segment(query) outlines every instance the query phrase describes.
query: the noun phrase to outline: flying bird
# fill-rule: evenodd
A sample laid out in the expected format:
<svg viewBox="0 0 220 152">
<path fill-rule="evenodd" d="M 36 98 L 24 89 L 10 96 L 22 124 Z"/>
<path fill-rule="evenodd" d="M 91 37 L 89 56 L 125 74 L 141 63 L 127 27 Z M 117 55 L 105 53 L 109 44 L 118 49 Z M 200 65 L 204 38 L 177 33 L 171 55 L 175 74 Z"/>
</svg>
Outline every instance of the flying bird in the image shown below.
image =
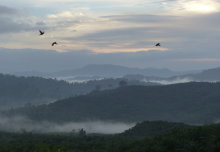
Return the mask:
<svg viewBox="0 0 220 152">
<path fill-rule="evenodd" d="M 161 46 L 160 43 L 158 43 L 154 46 Z"/>
<path fill-rule="evenodd" d="M 57 42 L 53 42 L 52 45 L 53 47 L 55 44 L 59 44 Z"/>
<path fill-rule="evenodd" d="M 40 30 L 39 29 L 40 35 L 44 35 L 45 32 L 44 32 Z"/>
</svg>

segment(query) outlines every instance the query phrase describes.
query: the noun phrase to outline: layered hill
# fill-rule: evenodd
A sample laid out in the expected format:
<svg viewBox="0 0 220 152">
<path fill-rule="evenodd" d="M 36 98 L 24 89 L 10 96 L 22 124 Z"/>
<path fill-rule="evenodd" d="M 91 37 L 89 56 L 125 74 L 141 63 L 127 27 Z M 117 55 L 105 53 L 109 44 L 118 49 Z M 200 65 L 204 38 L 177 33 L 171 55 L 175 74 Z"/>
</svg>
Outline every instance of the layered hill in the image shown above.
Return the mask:
<svg viewBox="0 0 220 152">
<path fill-rule="evenodd" d="M 219 82 L 220 80 L 220 68 L 215 68 L 211 69 L 203 70 L 199 72 L 198 71 L 190 74 L 180 74 L 176 76 L 166 77 L 167 78 L 160 76 L 149 76 L 138 74 L 134 75 L 125 75 L 127 76 L 123 77 L 132 80 L 137 80 L 142 81 L 153 82 L 163 84 L 168 84 L 183 83 L 195 81 L 200 82 Z"/>
<path fill-rule="evenodd" d="M 4 107 L 13 107 L 20 106 L 26 104 L 37 104 L 50 102 L 55 100 L 60 99 L 67 97 L 68 97 L 72 94 L 74 90 L 72 85 L 63 81 L 57 81 L 52 79 L 48 79 L 37 77 L 18 77 L 10 75 L 6 75 L 0 74 L 0 102 L 1 108 Z"/>
<path fill-rule="evenodd" d="M 124 79 L 106 79 L 89 81 L 85 83 L 68 83 L 64 81 L 59 81 L 55 79 L 51 79 L 38 77 L 16 77 L 16 76 L 0 74 L 0 108 L 11 107 L 16 107 L 26 105 L 24 104 L 31 105 L 37 105 L 52 102 L 61 99 L 82 94 L 86 94 L 95 91 L 110 89 L 116 88 L 120 86 L 120 82 L 125 82 L 126 85 L 155 85 L 155 83 L 145 83 L 138 81 L 127 81 Z"/>
<path fill-rule="evenodd" d="M 122 76 L 130 74 L 139 74 L 147 76 L 156 76 L 167 77 L 177 75 L 182 73 L 178 72 L 172 71 L 168 69 L 148 68 L 135 68 L 123 66 L 108 64 L 92 64 L 90 65 L 84 66 L 84 67 L 72 70 L 66 71 L 62 71 L 55 73 L 54 73 L 51 75 L 58 76 L 96 76 L 108 78 L 122 77 Z"/>
<path fill-rule="evenodd" d="M 193 128 L 194 126 L 187 125 L 183 123 L 170 122 L 166 121 L 145 121 L 138 123 L 133 127 L 127 130 L 120 134 L 120 135 L 124 136 L 135 137 L 150 137 L 159 135 L 166 134 L 173 132 L 174 130 L 183 129 Z"/>
<path fill-rule="evenodd" d="M 186 128 L 178 128 L 171 131 L 156 135 L 157 136 L 148 136 L 141 138 L 134 138 L 134 136 L 102 135 L 87 135 L 83 132 L 76 134 L 71 133 L 69 134 L 41 134 L 24 132 L 22 133 L 16 133 L 0 132 L 0 151 L 14 152 L 15 151 L 30 151 L 30 149 L 33 151 L 44 151 L 51 152 L 58 151 L 69 152 L 73 151 L 86 152 L 90 151 L 103 152 L 118 152 L 122 151 L 131 152 L 219 152 L 220 144 L 219 140 L 220 134 L 220 124 L 215 124 L 217 125 L 202 126 Z M 151 122 L 157 128 L 164 124 L 166 127 L 168 123 L 160 123 L 158 127 L 156 122 Z M 151 131 L 144 127 L 141 131 L 147 131 L 147 132 Z M 172 126 L 172 123 L 169 124 Z"/>
<path fill-rule="evenodd" d="M 161 86 L 127 86 L 116 89 L 103 91 L 97 91 L 86 95 L 82 95 L 61 100 L 47 105 L 37 106 L 38 107 L 33 106 L 28 108 L 17 109 L 7 113 L 13 115 L 25 115 L 34 120 L 45 120 L 57 122 L 82 121 L 91 120 L 100 120 L 123 121 L 135 122 L 147 120 L 162 120 L 192 123 L 210 123 L 219 121 L 220 117 L 220 96 L 219 92 L 220 88 L 220 83 L 191 82 L 193 83 L 189 83 Z"/>
</svg>

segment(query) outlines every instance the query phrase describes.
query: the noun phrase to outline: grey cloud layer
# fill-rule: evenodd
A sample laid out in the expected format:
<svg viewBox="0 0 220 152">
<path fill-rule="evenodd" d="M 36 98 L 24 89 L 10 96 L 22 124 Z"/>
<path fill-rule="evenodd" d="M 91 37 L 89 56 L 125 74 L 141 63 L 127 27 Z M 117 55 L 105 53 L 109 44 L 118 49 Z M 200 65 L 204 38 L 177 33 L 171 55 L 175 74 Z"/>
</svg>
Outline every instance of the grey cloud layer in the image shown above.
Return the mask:
<svg viewBox="0 0 220 152">
<path fill-rule="evenodd" d="M 10 15 L 18 13 L 18 11 L 16 9 L 7 7 L 5 6 L 0 5 L 0 15 L 7 15 L 5 14 Z"/>
<path fill-rule="evenodd" d="M 90 44 L 91 46 L 102 47 L 106 46 L 107 47 L 115 43 L 121 44 L 121 46 L 126 48 L 122 43 L 128 43 L 127 48 L 143 47 L 151 46 L 155 42 L 159 41 L 163 42 L 165 46 L 173 50 L 178 50 L 181 48 L 188 50 L 193 51 L 193 49 L 201 48 L 213 49 L 220 48 L 217 44 L 219 40 L 220 28 L 219 29 L 220 21 L 220 12 L 215 14 L 208 14 L 210 15 L 184 17 L 178 16 L 170 16 L 148 15 L 122 15 L 108 16 L 104 16 L 104 18 L 108 18 L 119 21 L 125 24 L 134 23 L 140 23 L 140 27 L 122 28 L 99 31 L 85 35 L 77 37 L 70 37 L 66 38 L 67 40 L 80 41 L 91 42 Z M 143 26 L 146 25 L 146 27 Z"/>
<path fill-rule="evenodd" d="M 220 36 L 220 13 L 212 14 L 201 14 L 185 16 L 176 16 L 136 14 L 102 16 L 99 19 L 96 13 L 97 18 L 104 22 L 115 21 L 110 24 L 119 23 L 121 28 L 116 27 L 102 30 L 98 30 L 101 25 L 94 26 L 93 34 L 89 30 L 89 34 L 84 33 L 76 37 L 73 31 L 73 37 L 62 35 L 62 30 L 69 30 L 73 25 L 85 25 L 85 31 L 87 25 L 90 25 L 89 18 L 83 18 L 83 24 L 81 24 L 81 18 L 64 18 L 47 21 L 38 22 L 36 28 L 35 23 L 28 22 L 24 22 L 24 20 L 15 19 L 14 15 L 9 15 L 14 13 L 15 15 L 14 9 L 2 6 L 0 6 L 0 14 L 9 14 L 0 16 L 1 23 L 0 26 L 0 33 L 18 32 L 23 31 L 38 30 L 37 27 L 47 27 L 49 31 L 58 28 L 60 29 L 56 30 L 61 33 L 60 37 L 56 35 L 57 39 L 67 39 L 69 44 L 73 44 L 77 46 L 78 43 L 87 48 L 93 48 L 91 50 L 97 48 L 106 48 L 113 49 L 116 47 L 121 49 L 140 48 L 151 47 L 157 42 L 161 42 L 162 46 L 170 49 L 171 50 L 166 52 L 152 51 L 148 52 L 128 53 L 94 54 L 87 52 L 59 53 L 50 51 L 48 52 L 39 51 L 39 54 L 29 50 L 21 51 L 20 54 L 11 53 L 12 56 L 7 56 L 3 53 L 0 58 L 0 69 L 3 71 L 11 71 L 15 70 L 19 71 L 28 70 L 43 70 L 58 71 L 61 69 L 69 69 L 93 63 L 101 64 L 102 63 L 110 63 L 128 66 L 155 67 L 170 67 L 175 69 L 200 68 L 206 68 L 219 65 L 218 61 L 212 62 L 204 62 L 192 64 L 191 62 L 183 62 L 182 58 L 219 58 L 220 56 L 219 50 L 220 50 L 219 42 Z M 187 1 L 185 0 L 165 0 L 162 2 L 169 2 L 173 3 Z M 99 22 L 91 21 L 91 24 L 98 24 Z M 163 1 L 158 1 L 154 3 L 160 3 Z M 130 25 L 124 27 L 122 25 Z M 74 51 L 70 47 L 70 51 Z M 80 30 L 84 30 L 82 27 Z M 7 37 L 2 38 L 7 39 Z"/>
<path fill-rule="evenodd" d="M 23 32 L 32 30 L 36 29 L 35 25 L 36 24 L 31 22 L 30 17 L 26 16 L 22 16 L 22 14 L 17 10 L 16 9 L 0 5 L 0 22 L 1 20 L 0 29 L 0 33 L 14 33 L 23 31 Z"/>
<path fill-rule="evenodd" d="M 120 15 L 106 16 L 102 16 L 102 18 L 106 18 L 115 20 L 128 22 L 141 23 L 150 23 L 161 22 L 159 23 L 164 22 L 168 22 L 173 21 L 179 17 L 177 16 L 168 16 L 152 15 L 140 14 L 134 15 L 130 14 L 128 15 Z"/>
<path fill-rule="evenodd" d="M 211 62 L 195 62 L 187 60 L 184 62 L 185 59 L 192 58 L 192 59 L 197 58 L 220 58 L 219 49 L 207 50 L 199 50 L 199 49 L 191 51 L 192 50 L 184 50 L 162 52 L 158 51 L 141 52 L 131 53 L 111 53 L 97 54 L 90 51 L 85 51 L 81 50 L 61 53 L 50 50 L 32 50 L 28 49 L 24 50 L 13 50 L 5 49 L 1 48 L 0 55 L 0 72 L 11 72 L 36 71 L 49 73 L 52 72 L 67 70 L 75 69 L 90 64 L 113 64 L 125 66 L 136 67 L 141 67 L 145 68 L 149 67 L 164 68 L 170 68 L 176 70 L 205 69 L 213 67 L 219 66 L 219 61 Z"/>
<path fill-rule="evenodd" d="M 33 28 L 30 24 L 26 23 L 18 22 L 8 17 L 0 17 L 1 22 L 0 27 L 0 33 L 11 33 L 15 32 L 28 31 L 32 29 Z"/>
</svg>

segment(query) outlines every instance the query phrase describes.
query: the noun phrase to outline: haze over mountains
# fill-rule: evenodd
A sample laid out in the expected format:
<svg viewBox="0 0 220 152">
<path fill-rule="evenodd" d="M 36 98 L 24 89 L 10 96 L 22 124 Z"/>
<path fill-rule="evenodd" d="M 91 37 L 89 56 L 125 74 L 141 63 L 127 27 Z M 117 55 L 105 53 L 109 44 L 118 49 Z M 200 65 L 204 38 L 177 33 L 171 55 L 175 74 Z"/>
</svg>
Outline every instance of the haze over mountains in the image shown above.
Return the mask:
<svg viewBox="0 0 220 152">
<path fill-rule="evenodd" d="M 140 69 L 142 68 L 131 68 L 123 66 L 107 64 L 91 64 L 93 65 L 88 65 L 81 68 L 75 70 L 69 71 L 60 72 L 60 75 L 65 76 L 72 76 L 76 75 L 81 76 L 91 76 L 110 77 L 121 77 L 125 75 L 132 74 L 140 74 L 148 76 L 156 76 L 167 77 L 177 75 L 182 73 L 180 72 L 178 72 L 172 71 L 168 69 L 164 69 L 148 68 Z M 59 74 L 58 72 L 57 74 Z"/>
<path fill-rule="evenodd" d="M 38 76 L 52 78 L 56 78 L 60 80 L 65 80 L 69 82 L 85 82 L 91 80 L 100 80 L 104 78 L 122 78 L 135 80 L 152 82 L 164 84 L 182 83 L 186 82 L 195 81 L 213 82 L 220 81 L 220 68 L 207 69 L 198 71 L 187 71 L 183 72 L 173 71 L 168 69 L 150 68 L 134 68 L 116 65 L 106 64 L 91 64 L 77 69 L 62 71 L 49 73 L 43 72 L 30 71 L 22 72 L 18 72 L 12 73 L 18 76 Z"/>
<path fill-rule="evenodd" d="M 95 65 L 89 65 L 75 70 L 58 72 L 54 73 L 46 74 L 33 72 L 25 73 L 21 73 L 17 75 L 44 75 L 47 77 L 55 78 L 59 80 L 64 80 L 68 82 L 73 82 L 77 84 L 68 84 L 64 81 L 56 82 L 56 80 L 39 78 L 35 77 L 16 77 L 9 75 L 0 75 L 1 81 L 1 91 L 2 89 L 0 100 L 3 104 L 4 101 L 6 107 L 13 105 L 14 108 L 21 103 L 23 105 L 27 103 L 36 104 L 45 103 L 72 96 L 89 93 L 90 92 L 99 89 L 97 90 L 113 89 L 118 87 L 121 80 L 126 80 L 129 85 L 150 85 L 167 84 L 184 83 L 194 81 L 215 82 L 220 81 L 220 68 L 216 68 L 212 69 L 204 70 L 200 72 L 190 74 L 185 74 L 182 72 L 177 72 L 166 69 L 160 69 L 148 68 L 144 69 L 138 68 L 131 68 L 122 66 L 112 65 L 107 64 L 99 65 L 93 64 Z M 75 82 L 89 82 L 80 84 Z M 18 91 L 13 93 L 11 90 Z"/>
<path fill-rule="evenodd" d="M 164 120 L 197 124 L 212 123 L 220 121 L 219 112 L 220 105 L 219 100 L 220 96 L 219 92 L 220 88 L 220 83 L 193 82 L 191 83 L 187 83 L 170 85 L 160 86 L 127 86 L 116 89 L 103 91 L 94 92 L 89 94 L 65 99 L 46 105 L 41 106 L 16 109 L 9 112 L 6 114 L 13 115 L 24 115 L 35 121 L 49 121 L 58 123 L 62 122 L 63 123 L 80 121 L 94 120 L 128 122 L 134 122 L 148 120 Z"/>
<path fill-rule="evenodd" d="M 195 81 L 200 82 L 216 82 L 220 81 L 220 68 L 212 68 L 214 69 L 201 70 L 203 71 L 189 74 L 185 74 L 176 76 L 172 76 L 167 78 L 157 77 L 140 76 L 134 77 L 136 76 L 130 76 L 130 79 L 132 79 L 132 78 L 137 80 L 137 79 L 145 81 L 158 83 L 163 84 L 167 84 L 182 83 Z"/>
<path fill-rule="evenodd" d="M 72 82 L 82 81 L 86 81 L 95 79 L 110 78 L 122 77 L 129 80 L 136 80 L 144 82 L 148 82 L 164 84 L 169 84 L 182 83 L 194 81 L 211 82 L 215 82 L 220 81 L 220 68 L 207 69 L 205 70 L 198 71 L 178 72 L 167 69 L 163 69 L 147 68 L 143 69 L 137 68 L 130 68 L 121 66 L 111 65 L 89 65 L 82 68 L 76 70 L 68 71 L 57 73 L 54 76 L 56 75 L 58 79 L 66 80 Z"/>
<path fill-rule="evenodd" d="M 218 74 L 220 70 L 218 68 L 214 69 L 209 68 L 214 66 L 207 63 L 204 65 L 200 64 L 200 68 L 192 68 L 194 64 L 190 64 L 192 65 L 184 68 L 172 68 L 173 63 L 168 65 L 160 63 L 165 61 L 166 61 L 168 56 L 175 56 L 172 51 L 170 52 L 165 52 L 170 55 L 165 54 L 162 52 L 150 52 L 123 53 L 99 54 L 92 53 L 87 50 L 82 51 L 64 52 L 58 52 L 51 50 L 22 49 L 12 49 L 0 48 L 0 69 L 1 73 L 14 74 L 18 76 L 30 76 L 55 77 L 67 80 L 71 82 L 94 80 L 95 79 L 100 79 L 104 77 L 108 78 L 117 77 L 122 77 L 126 75 L 141 75 L 149 77 L 150 76 L 158 77 L 160 81 L 161 80 L 172 80 L 172 81 L 180 79 L 184 81 L 181 82 L 192 81 L 218 81 L 219 79 Z M 155 56 L 162 56 L 161 62 Z M 194 74 L 201 72 L 201 69 L 205 70 L 199 74 Z M 185 52 L 179 52 L 180 54 L 183 53 L 183 57 Z M 164 79 L 164 77 L 169 77 L 168 79 Z M 211 69 L 206 71 L 205 69 Z M 172 70 L 168 69 L 171 68 Z M 193 70 L 198 69 L 200 70 Z"/>
<path fill-rule="evenodd" d="M 183 74 L 187 72 L 176 72 L 168 69 L 148 68 L 134 68 L 116 65 L 108 64 L 92 64 L 90 65 L 84 66 L 84 67 L 71 70 L 61 71 L 49 73 L 38 72 L 34 71 L 18 72 L 12 74 L 14 74 L 18 76 L 37 76 L 55 78 L 63 80 L 67 80 L 69 82 L 82 82 L 92 80 L 99 80 L 105 78 L 118 78 L 122 77 L 126 75 L 133 75 L 138 74 L 146 76 L 153 76 L 168 77 Z"/>
<path fill-rule="evenodd" d="M 29 71 L 42 73 L 46 73 L 46 74 L 55 72 L 73 70 L 81 68 L 91 64 L 103 64 L 118 65 L 126 67 L 137 67 L 141 69 L 150 67 L 158 69 L 172 69 L 172 71 L 192 71 L 196 69 L 207 69 L 215 66 L 211 65 L 209 66 L 205 65 L 199 68 L 192 68 L 192 66 L 183 68 L 177 66 L 175 69 L 173 66 L 174 65 L 171 61 L 166 64 L 164 63 L 169 59 L 170 55 L 176 56 L 175 52 L 170 51 L 166 52 L 155 51 L 127 53 L 105 53 L 97 54 L 88 50 L 79 50 L 63 52 L 59 52 L 52 50 L 23 49 L 12 49 L 0 48 L 0 69 L 1 73 L 10 73 L 29 72 Z M 163 57 L 158 59 L 158 56 Z M 179 52 L 180 54 L 185 52 Z"/>
<path fill-rule="evenodd" d="M 220 0 L 103 0 L 0 0 L 0 138 L 0 152 L 220 152 L 220 33 Z"/>
<path fill-rule="evenodd" d="M 120 81 L 125 82 L 125 85 L 158 85 L 157 83 L 143 82 L 136 80 L 128 80 L 121 78 L 114 79 L 110 79 L 94 80 L 83 83 L 69 83 L 65 81 L 61 80 L 59 81 L 55 79 L 48 78 L 34 77 L 19 77 L 10 75 L 6 75 L 0 74 L 0 99 L 1 109 L 3 108 L 18 107 L 26 105 L 36 105 L 48 103 L 56 101 L 56 100 L 65 98 L 89 93 L 93 91 L 99 91 L 107 89 L 112 89 L 116 88 L 120 86 Z"/>
<path fill-rule="evenodd" d="M 69 129 L 74 126 L 80 126 L 87 127 L 91 125 L 95 127 L 97 123 L 107 128 L 106 124 L 110 126 L 115 126 L 115 131 L 121 127 L 125 128 L 138 121 L 153 120 L 161 120 L 176 121 L 196 124 L 213 123 L 219 121 L 218 112 L 219 105 L 217 100 L 219 97 L 217 90 L 219 90 L 219 83 L 201 83 L 204 82 L 216 82 L 220 81 L 220 68 L 216 68 L 204 70 L 182 71 L 176 71 L 165 68 L 136 68 L 132 66 L 123 66 L 119 64 L 97 64 L 73 64 L 72 56 L 77 54 L 66 53 L 62 54 L 55 52 L 37 52 L 33 50 L 29 50 L 29 55 L 25 55 L 20 52 L 4 52 L 2 57 L 2 63 L 8 62 L 12 66 L 5 67 L 3 63 L 0 67 L 5 72 L 13 75 L 0 74 L 0 80 L 1 86 L 0 99 L 1 109 L 12 109 L 4 113 L 0 118 L 7 122 L 13 122 L 18 123 L 18 126 L 22 127 L 23 122 L 28 122 L 27 126 L 32 128 L 32 124 L 38 124 L 38 129 L 47 126 L 56 126 L 63 129 L 66 127 Z M 15 60 L 7 61 L 5 60 L 13 55 Z M 52 58 L 51 63 L 47 63 L 49 58 Z M 67 62 L 62 63 L 64 58 Z M 31 53 L 33 58 L 29 58 Z M 196 80 L 198 83 L 191 82 Z M 43 123 L 46 120 L 48 124 Z M 63 69 L 64 65 L 67 68 Z M 32 60 L 34 62 L 29 64 Z M 57 68 L 50 68 L 57 66 Z"/>
</svg>

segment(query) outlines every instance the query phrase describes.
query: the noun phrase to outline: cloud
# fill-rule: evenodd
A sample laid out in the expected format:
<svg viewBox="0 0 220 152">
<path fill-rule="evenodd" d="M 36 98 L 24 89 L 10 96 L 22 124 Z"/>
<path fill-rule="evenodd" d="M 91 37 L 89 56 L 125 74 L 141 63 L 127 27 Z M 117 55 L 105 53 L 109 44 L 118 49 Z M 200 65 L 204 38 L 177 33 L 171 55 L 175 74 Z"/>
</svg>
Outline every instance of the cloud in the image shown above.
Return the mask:
<svg viewBox="0 0 220 152">
<path fill-rule="evenodd" d="M 52 14 L 48 15 L 49 20 L 50 19 L 65 18 L 69 18 L 84 17 L 85 16 L 84 13 L 80 12 L 79 13 L 75 13 L 70 11 L 66 11 L 56 14 Z"/>
<path fill-rule="evenodd" d="M 18 13 L 18 11 L 16 9 L 4 6 L 0 5 L 0 15 L 12 15 L 13 13 L 13 15 Z"/>
<path fill-rule="evenodd" d="M 216 13 L 220 11 L 220 2 L 217 0 L 174 0 L 147 0 L 149 1 L 141 0 L 137 0 L 135 6 L 141 8 L 146 8 L 149 14 L 150 13 L 165 14 L 174 15 L 189 16 L 201 14 L 205 14 Z"/>
<path fill-rule="evenodd" d="M 205 0 L 201 0 L 197 1 L 199 0 L 188 1 L 184 0 L 185 1 L 180 1 L 181 5 L 183 9 L 184 10 L 188 12 L 203 13 L 201 14 L 212 13 L 220 12 L 220 2 L 215 0 L 208 0 L 210 1 Z"/>
<path fill-rule="evenodd" d="M 130 52 L 153 51 L 157 52 L 165 50 L 167 55 L 171 51 L 179 52 L 184 51 L 191 55 L 194 51 L 198 58 L 202 55 L 206 54 L 205 49 L 214 52 L 219 49 L 218 42 L 220 38 L 219 33 L 220 13 L 214 11 L 202 13 L 197 10 L 193 11 L 188 6 L 203 5 L 218 8 L 220 2 L 216 0 L 205 1 L 203 0 L 194 1 L 180 0 L 131 0 L 127 1 L 123 0 L 117 0 L 113 1 L 109 0 L 81 1 L 77 0 L 64 2 L 60 0 L 55 1 L 51 0 L 46 1 L 44 6 L 43 1 L 24 1 L 20 0 L 13 3 L 13 5 L 20 5 L 15 9 L 27 7 L 29 11 L 26 16 L 23 14 L 18 17 L 12 17 L 0 16 L 3 24 L 0 27 L 0 33 L 4 33 L 0 38 L 0 44 L 2 47 L 15 48 L 30 48 L 47 50 L 47 49 L 55 49 L 59 51 L 90 50 L 97 53 L 124 52 Z M 47 32 L 43 37 L 39 38 L 38 33 L 39 27 Z M 58 41 L 59 45 L 53 48 L 49 45 L 53 41 Z M 154 45 L 157 42 L 161 42 L 162 48 L 155 48 Z M 10 6 L 4 12 L 10 14 Z M 209 56 L 206 58 L 213 58 L 213 56 Z M 187 55 L 183 58 L 190 58 Z M 5 1 L 1 5 L 8 3 Z M 173 62 L 173 57 L 169 62 Z M 40 6 L 34 4 L 39 4 Z"/>
<path fill-rule="evenodd" d="M 54 72 L 74 69 L 79 68 L 85 66 L 89 64 L 111 64 L 132 67 L 146 68 L 150 67 L 159 68 L 167 68 L 179 71 L 186 70 L 202 69 L 206 69 L 215 67 L 219 66 L 219 62 L 192 62 L 185 62 L 179 61 L 179 59 L 196 58 L 220 58 L 219 49 L 208 50 L 206 49 L 202 50 L 198 49 L 193 51 L 184 49 L 165 51 L 151 51 L 129 52 L 117 53 L 119 52 L 109 53 L 94 53 L 94 50 L 73 50 L 66 52 L 57 52 L 53 50 L 45 50 L 23 49 L 6 49 L 0 48 L 0 69 L 1 73 L 11 73 L 29 71 L 35 71 L 49 73 Z"/>
<path fill-rule="evenodd" d="M 178 16 L 164 15 L 160 15 L 144 14 L 126 14 L 124 15 L 119 15 L 105 16 L 101 16 L 102 18 L 106 18 L 119 21 L 123 22 L 127 22 L 142 23 L 163 23 L 172 22 L 179 18 Z"/>
<path fill-rule="evenodd" d="M 147 82 L 158 83 L 163 85 L 167 85 L 181 83 L 185 83 L 194 81 L 196 81 L 190 78 L 177 78 L 179 77 L 176 78 L 172 80 L 150 80 L 152 81 L 146 80 L 142 80 Z"/>
<path fill-rule="evenodd" d="M 76 44 L 80 47 L 86 46 L 86 49 L 91 49 L 96 50 L 96 52 L 115 52 L 119 51 L 124 52 L 127 48 L 127 52 L 134 52 L 138 51 L 151 50 L 155 43 L 160 42 L 166 45 L 162 45 L 163 48 L 157 49 L 163 51 L 166 50 L 172 50 L 179 49 L 179 46 L 189 42 L 183 42 L 185 41 L 192 41 L 196 42 L 200 39 L 206 41 L 207 37 L 213 37 L 213 35 L 218 36 L 218 34 L 214 33 L 213 26 L 214 22 L 218 22 L 214 19 L 218 19 L 218 15 L 211 20 L 207 23 L 203 23 L 204 21 L 204 17 L 184 17 L 165 15 L 150 15 L 138 14 L 134 15 L 130 14 L 127 15 L 102 16 L 103 20 L 100 24 L 91 22 L 90 26 L 95 31 L 90 31 L 83 33 L 80 35 L 66 35 L 66 37 L 62 37 L 69 43 L 72 44 Z M 196 43 L 186 44 L 188 46 L 197 44 Z M 205 17 L 208 18 L 215 15 L 211 15 Z M 202 24 L 207 26 L 198 26 Z M 206 34 L 206 37 L 202 36 Z M 154 48 L 153 50 L 158 50 Z"/>
<path fill-rule="evenodd" d="M 124 52 L 130 52 L 147 51 L 152 50 L 161 51 L 165 51 L 169 50 L 169 48 L 163 47 L 164 46 L 156 48 L 155 45 L 158 41 L 163 42 L 169 41 L 169 39 L 163 38 L 156 38 L 156 36 L 153 36 L 154 31 L 147 31 L 150 29 L 144 28 L 129 28 L 125 29 L 121 28 L 123 29 L 105 30 L 101 31 L 83 35 L 84 36 L 65 38 L 70 42 L 79 44 L 77 45 L 83 47 L 87 46 L 87 49 L 91 49 L 98 53 L 103 53 Z M 149 35 L 149 32 L 152 37 L 147 38 L 146 35 Z"/>
<path fill-rule="evenodd" d="M 14 33 L 24 31 L 29 31 L 33 29 L 34 29 L 33 24 L 31 21 L 31 17 L 24 16 L 23 17 L 21 12 L 14 8 L 4 6 L 0 5 L 0 22 L 1 20 L 0 29 L 0 33 Z M 6 38 L 5 36 L 4 34 L 4 38 Z"/>
<path fill-rule="evenodd" d="M 0 33 L 11 33 L 24 31 L 28 31 L 32 29 L 33 29 L 30 24 L 27 23 L 14 20 L 8 17 L 0 17 L 1 22 L 0 27 Z"/>
</svg>

